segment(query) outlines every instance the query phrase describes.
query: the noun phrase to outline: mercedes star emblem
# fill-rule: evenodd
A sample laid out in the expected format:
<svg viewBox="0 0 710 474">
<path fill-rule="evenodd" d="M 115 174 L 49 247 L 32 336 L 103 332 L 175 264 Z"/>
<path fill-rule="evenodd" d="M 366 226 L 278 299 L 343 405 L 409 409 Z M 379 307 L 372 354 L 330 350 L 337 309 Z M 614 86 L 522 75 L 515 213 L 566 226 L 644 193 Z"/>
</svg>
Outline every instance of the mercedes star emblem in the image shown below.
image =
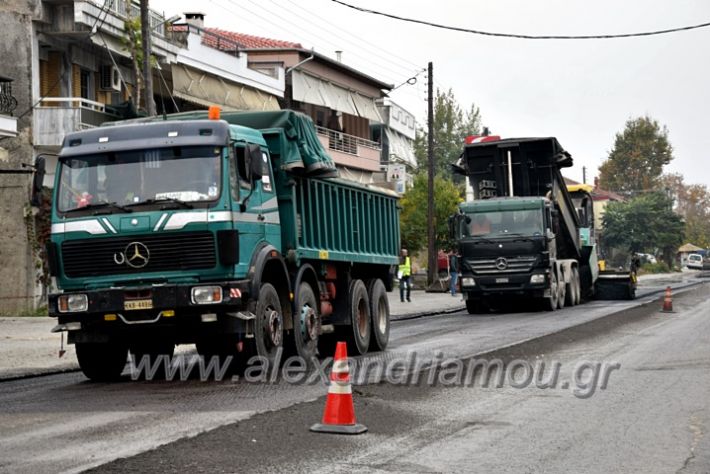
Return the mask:
<svg viewBox="0 0 710 474">
<path fill-rule="evenodd" d="M 147 246 L 139 242 L 130 242 L 124 250 L 125 260 L 128 265 L 133 268 L 142 268 L 147 265 L 150 257 L 150 253 Z"/>
<path fill-rule="evenodd" d="M 496 259 L 495 264 L 496 268 L 501 271 L 506 269 L 508 266 L 507 260 L 502 257 L 500 257 Z"/>
</svg>

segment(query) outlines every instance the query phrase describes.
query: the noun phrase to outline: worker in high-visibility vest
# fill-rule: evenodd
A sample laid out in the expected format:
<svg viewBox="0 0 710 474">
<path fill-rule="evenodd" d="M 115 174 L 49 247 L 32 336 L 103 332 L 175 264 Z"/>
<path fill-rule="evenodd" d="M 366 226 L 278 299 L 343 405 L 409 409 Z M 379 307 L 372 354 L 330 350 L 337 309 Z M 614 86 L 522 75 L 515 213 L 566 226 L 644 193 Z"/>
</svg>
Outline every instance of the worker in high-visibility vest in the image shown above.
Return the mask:
<svg viewBox="0 0 710 474">
<path fill-rule="evenodd" d="M 408 302 L 411 302 L 411 262 L 407 249 L 402 249 L 400 263 L 398 270 L 399 285 L 401 302 L 404 302 L 405 294 L 405 286 L 406 288 L 406 298 Z"/>
</svg>

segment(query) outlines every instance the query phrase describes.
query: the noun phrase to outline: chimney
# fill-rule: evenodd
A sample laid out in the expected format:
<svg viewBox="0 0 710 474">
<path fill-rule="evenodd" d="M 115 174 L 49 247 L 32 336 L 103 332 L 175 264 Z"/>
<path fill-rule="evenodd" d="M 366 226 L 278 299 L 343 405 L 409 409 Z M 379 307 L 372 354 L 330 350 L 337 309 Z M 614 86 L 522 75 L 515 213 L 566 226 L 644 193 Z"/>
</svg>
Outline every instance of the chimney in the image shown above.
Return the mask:
<svg viewBox="0 0 710 474">
<path fill-rule="evenodd" d="M 342 55 L 343 51 L 339 50 L 338 50 L 336 51 L 335 52 L 336 56 L 336 60 L 339 62 L 342 62 Z"/>
<path fill-rule="evenodd" d="M 184 13 L 186 21 L 188 24 L 196 26 L 199 28 L 204 28 L 204 20 L 205 14 L 198 12 L 192 12 L 188 13 Z"/>
</svg>

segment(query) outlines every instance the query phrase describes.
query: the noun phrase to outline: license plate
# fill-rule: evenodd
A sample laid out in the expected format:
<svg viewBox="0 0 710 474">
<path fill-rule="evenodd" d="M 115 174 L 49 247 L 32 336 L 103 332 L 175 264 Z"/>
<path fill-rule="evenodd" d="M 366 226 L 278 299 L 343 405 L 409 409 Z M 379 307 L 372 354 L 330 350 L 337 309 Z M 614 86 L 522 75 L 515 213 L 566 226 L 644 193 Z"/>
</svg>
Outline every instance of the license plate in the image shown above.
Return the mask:
<svg viewBox="0 0 710 474">
<path fill-rule="evenodd" d="M 509 281 L 509 279 L 507 278 L 497 278 L 496 277 L 495 282 L 499 284 L 504 283 L 508 283 Z"/>
<path fill-rule="evenodd" d="M 124 302 L 124 310 L 136 310 L 151 309 L 153 308 L 153 304 L 151 299 L 143 299 L 139 300 L 129 300 Z"/>
</svg>

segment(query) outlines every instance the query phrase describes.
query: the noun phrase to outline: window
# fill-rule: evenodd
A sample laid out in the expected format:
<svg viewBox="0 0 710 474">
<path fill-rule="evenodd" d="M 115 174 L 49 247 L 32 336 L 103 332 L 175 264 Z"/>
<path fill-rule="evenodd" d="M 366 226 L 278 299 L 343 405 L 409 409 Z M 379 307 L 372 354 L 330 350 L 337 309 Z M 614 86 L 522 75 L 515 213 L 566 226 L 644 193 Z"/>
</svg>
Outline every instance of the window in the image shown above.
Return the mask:
<svg viewBox="0 0 710 474">
<path fill-rule="evenodd" d="M 91 71 L 81 68 L 80 71 L 80 96 L 85 99 L 93 100 L 92 90 L 91 85 Z"/>
<path fill-rule="evenodd" d="M 248 171 L 246 165 L 246 149 L 244 145 L 238 145 L 234 147 L 234 152 L 236 163 L 237 175 L 239 182 L 239 188 L 250 190 L 252 186 L 250 181 L 248 178 Z"/>
</svg>

